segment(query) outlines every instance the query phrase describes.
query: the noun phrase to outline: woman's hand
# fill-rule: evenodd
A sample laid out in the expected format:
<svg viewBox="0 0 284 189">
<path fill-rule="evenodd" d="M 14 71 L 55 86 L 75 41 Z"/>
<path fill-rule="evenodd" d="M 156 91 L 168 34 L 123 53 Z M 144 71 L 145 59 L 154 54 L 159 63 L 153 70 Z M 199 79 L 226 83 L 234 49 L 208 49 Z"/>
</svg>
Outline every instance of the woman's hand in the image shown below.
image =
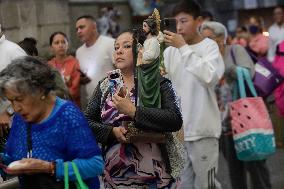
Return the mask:
<svg viewBox="0 0 284 189">
<path fill-rule="evenodd" d="M 50 174 L 54 172 L 54 168 L 52 163 L 50 162 L 38 159 L 30 158 L 24 158 L 24 159 L 14 162 L 13 162 L 9 165 L 8 166 L 6 170 L 7 173 L 12 175 L 27 174 L 46 173 L 50 173 Z"/>
<path fill-rule="evenodd" d="M 126 138 L 125 136 L 127 132 L 127 131 L 124 127 L 120 126 L 118 127 L 113 127 L 112 132 L 115 137 L 119 142 L 124 143 L 126 142 Z"/>
<path fill-rule="evenodd" d="M 128 93 L 126 93 L 124 98 L 118 95 L 120 94 L 115 94 L 113 97 L 113 103 L 115 107 L 118 111 L 119 113 L 124 114 L 132 118 L 134 118 L 136 110 L 136 108 L 134 104 L 132 102 Z"/>
<path fill-rule="evenodd" d="M 164 31 L 164 41 L 167 45 L 172 46 L 178 48 L 182 47 L 182 46 L 186 45 L 186 43 L 182 35 L 180 34 L 175 33 L 165 30 Z"/>
</svg>

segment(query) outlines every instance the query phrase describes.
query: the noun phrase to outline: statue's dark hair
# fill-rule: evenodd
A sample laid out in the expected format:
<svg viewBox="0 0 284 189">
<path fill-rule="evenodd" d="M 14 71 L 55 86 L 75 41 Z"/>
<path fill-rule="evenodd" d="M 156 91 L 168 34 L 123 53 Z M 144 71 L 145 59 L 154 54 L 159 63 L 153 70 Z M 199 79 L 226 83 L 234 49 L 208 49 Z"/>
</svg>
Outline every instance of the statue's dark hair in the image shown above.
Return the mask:
<svg viewBox="0 0 284 189">
<path fill-rule="evenodd" d="M 159 33 L 156 20 L 151 18 L 148 18 L 143 21 L 143 22 L 147 23 L 149 27 L 150 31 L 150 32 L 152 35 L 156 35 L 156 37 Z"/>
</svg>

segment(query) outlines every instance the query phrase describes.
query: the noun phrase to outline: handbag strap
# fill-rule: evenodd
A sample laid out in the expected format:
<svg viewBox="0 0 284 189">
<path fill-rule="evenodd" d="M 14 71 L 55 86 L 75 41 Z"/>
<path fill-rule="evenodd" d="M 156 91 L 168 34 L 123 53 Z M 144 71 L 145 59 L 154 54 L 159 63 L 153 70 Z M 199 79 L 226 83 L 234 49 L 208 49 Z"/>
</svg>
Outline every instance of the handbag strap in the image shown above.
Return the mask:
<svg viewBox="0 0 284 189">
<path fill-rule="evenodd" d="M 248 69 L 244 68 L 242 68 L 243 75 L 248 86 L 252 95 L 255 97 L 256 97 L 258 96 L 255 88 L 253 83 Z"/>
<path fill-rule="evenodd" d="M 238 66 L 236 67 L 237 77 L 237 81 L 234 87 L 234 89 L 233 96 L 234 100 L 238 99 L 238 94 L 240 98 L 244 98 L 247 97 L 245 87 L 245 82 L 249 88 L 249 89 L 251 93 L 254 97 L 257 97 L 257 94 L 250 76 L 248 69 L 243 67 Z"/>
<path fill-rule="evenodd" d="M 84 182 L 82 179 L 82 178 L 76 165 L 75 162 L 72 161 L 71 163 L 77 180 L 76 187 L 77 185 L 77 189 L 88 189 L 88 187 Z"/>
<path fill-rule="evenodd" d="M 75 163 L 75 162 L 72 161 L 71 163 L 76 179 L 76 188 L 79 189 L 89 189 L 87 185 L 85 184 L 83 180 Z M 69 177 L 68 168 L 69 162 L 64 162 L 64 189 L 69 189 Z"/>
<path fill-rule="evenodd" d="M 243 98 L 244 98 L 248 95 L 246 95 L 245 85 L 244 78 L 243 74 L 242 67 L 238 66 L 236 68 L 237 74 L 237 78 L 235 90 L 238 92 L 234 92 L 234 100 L 238 99 L 238 97 Z M 235 95 L 237 94 L 238 96 Z"/>
<path fill-rule="evenodd" d="M 64 162 L 64 189 L 69 189 L 69 182 L 68 167 L 68 162 Z"/>
</svg>

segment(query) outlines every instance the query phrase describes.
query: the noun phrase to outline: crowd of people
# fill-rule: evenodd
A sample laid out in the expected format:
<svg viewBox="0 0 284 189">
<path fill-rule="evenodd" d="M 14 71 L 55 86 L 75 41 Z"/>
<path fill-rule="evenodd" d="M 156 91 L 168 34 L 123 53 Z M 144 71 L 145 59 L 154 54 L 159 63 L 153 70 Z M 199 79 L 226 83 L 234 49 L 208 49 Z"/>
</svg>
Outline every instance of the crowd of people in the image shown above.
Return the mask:
<svg viewBox="0 0 284 189">
<path fill-rule="evenodd" d="M 84 15 L 76 18 L 76 33 L 82 44 L 73 56 L 68 54 L 69 42 L 67 35 L 61 31 L 56 31 L 50 35 L 49 43 L 53 58 L 47 61 L 40 57 L 36 47 L 37 41 L 33 37 L 27 38 L 17 44 L 6 39 L 5 34 L 0 30 L 0 131 L 2 150 L 0 156 L 3 180 L 8 175 L 18 176 L 21 188 L 64 188 L 66 174 L 71 182 L 70 188 L 75 188 L 76 172 L 71 165 L 75 164 L 83 180 L 89 188 L 122 189 L 128 188 L 143 189 L 221 189 L 222 185 L 217 178 L 220 150 L 228 163 L 230 180 L 233 189 L 248 189 L 247 172 L 253 189 L 271 189 L 272 185 L 265 159 L 245 162 L 238 159 L 235 150 L 229 113 L 229 103 L 233 101 L 233 88 L 237 79 L 236 67 L 240 66 L 248 69 L 253 79 L 255 72 L 255 62 L 263 58 L 273 61 L 277 45 L 284 40 L 284 9 L 280 6 L 275 8 L 273 14 L 275 22 L 269 29 L 269 37 L 263 34 L 263 24 L 259 16 L 249 17 L 248 25 L 237 28 L 235 37 L 229 41 L 226 27 L 221 23 L 216 21 L 210 12 L 203 11 L 197 2 L 189 0 L 182 0 L 173 6 L 172 16 L 176 21 L 176 32 L 165 30 L 160 32 L 160 17 L 156 11 L 141 23 L 141 33 L 136 29 L 130 29 L 117 35 L 116 39 L 99 33 L 96 19 L 90 15 Z M 110 71 L 119 68 L 123 86 L 113 94 Z M 135 127 L 137 131 L 148 133 L 138 141 L 129 141 L 130 127 Z M 178 140 L 183 144 L 180 150 L 172 150 L 169 145 L 181 130 L 182 136 Z M 177 151 L 183 156 L 182 168 L 178 175 L 174 174 Z M 158 142 L 148 141 L 152 133 L 165 137 L 165 141 Z M 163 59 L 163 73 L 158 67 Z M 167 49 L 160 48 L 161 43 L 166 43 Z"/>
</svg>

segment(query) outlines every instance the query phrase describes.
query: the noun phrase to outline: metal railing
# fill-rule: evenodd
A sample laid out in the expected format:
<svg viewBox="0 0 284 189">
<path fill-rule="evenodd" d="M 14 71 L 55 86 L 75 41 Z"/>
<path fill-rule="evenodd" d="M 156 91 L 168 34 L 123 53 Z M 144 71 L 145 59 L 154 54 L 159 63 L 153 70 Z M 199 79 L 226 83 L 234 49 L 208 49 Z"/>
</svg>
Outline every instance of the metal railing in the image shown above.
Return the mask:
<svg viewBox="0 0 284 189">
<path fill-rule="evenodd" d="M 4 181 L 3 183 L 0 183 L 0 189 L 18 189 L 19 187 L 19 182 L 17 177 Z"/>
</svg>

